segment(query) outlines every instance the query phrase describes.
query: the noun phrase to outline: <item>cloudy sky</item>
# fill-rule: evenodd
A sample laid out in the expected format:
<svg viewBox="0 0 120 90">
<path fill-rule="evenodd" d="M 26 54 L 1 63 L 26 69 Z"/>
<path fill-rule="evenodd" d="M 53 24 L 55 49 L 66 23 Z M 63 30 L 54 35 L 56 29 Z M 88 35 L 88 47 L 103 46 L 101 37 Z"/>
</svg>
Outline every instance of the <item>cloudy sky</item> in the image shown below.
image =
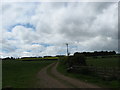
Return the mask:
<svg viewBox="0 0 120 90">
<path fill-rule="evenodd" d="M 0 35 L 0 41 L 2 45 L 0 49 L 0 53 L 2 57 L 6 57 L 11 56 L 15 57 L 30 56 L 38 56 L 51 55 L 66 54 L 66 45 L 64 44 L 68 43 L 69 45 L 69 51 L 72 55 L 75 52 L 91 51 L 100 50 L 113 50 L 118 51 L 118 3 L 108 2 L 78 2 L 80 3 L 72 2 L 26 2 L 28 3 L 22 2 L 11 3 L 5 2 L 7 3 L 2 3 L 2 14 L 0 14 L 2 23 L 2 27 L 0 27 L 0 33 L 2 33 L 2 35 Z"/>
</svg>

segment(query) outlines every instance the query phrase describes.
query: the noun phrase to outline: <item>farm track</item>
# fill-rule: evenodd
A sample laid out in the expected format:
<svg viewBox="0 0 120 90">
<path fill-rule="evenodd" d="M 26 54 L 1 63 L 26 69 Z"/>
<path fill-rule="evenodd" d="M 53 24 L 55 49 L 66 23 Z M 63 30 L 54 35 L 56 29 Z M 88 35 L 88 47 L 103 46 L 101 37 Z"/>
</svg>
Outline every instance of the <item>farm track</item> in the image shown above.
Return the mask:
<svg viewBox="0 0 120 90">
<path fill-rule="evenodd" d="M 98 86 L 94 85 L 84 82 L 80 81 L 76 79 L 65 76 L 58 72 L 56 69 L 58 63 L 53 63 L 44 68 L 39 72 L 37 76 L 39 80 L 36 87 L 39 88 L 101 88 Z"/>
<path fill-rule="evenodd" d="M 49 65 L 41 70 L 40 71 L 37 76 L 39 80 L 37 83 L 37 86 L 35 87 L 40 88 L 70 88 L 68 87 L 57 80 L 49 75 L 48 76 L 47 69 L 51 67 L 51 65 L 55 64 L 53 63 Z"/>
</svg>

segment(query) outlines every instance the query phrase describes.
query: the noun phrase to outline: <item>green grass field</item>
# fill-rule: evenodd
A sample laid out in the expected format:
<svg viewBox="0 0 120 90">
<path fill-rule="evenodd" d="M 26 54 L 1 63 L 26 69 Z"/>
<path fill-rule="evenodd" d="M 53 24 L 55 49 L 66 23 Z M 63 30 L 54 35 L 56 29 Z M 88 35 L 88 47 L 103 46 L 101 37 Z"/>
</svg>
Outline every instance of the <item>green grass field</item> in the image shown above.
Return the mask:
<svg viewBox="0 0 120 90">
<path fill-rule="evenodd" d="M 101 79 L 98 77 L 87 75 L 80 74 L 74 73 L 68 73 L 66 70 L 65 66 L 63 64 L 59 64 L 57 68 L 57 70 L 67 76 L 79 79 L 80 80 L 91 83 L 98 85 L 102 87 L 114 88 L 118 88 L 119 87 L 120 89 L 120 82 L 116 80 L 109 81 L 105 81 Z M 99 58 L 88 57 L 86 61 L 87 63 L 87 65 L 92 65 L 98 67 L 118 67 L 119 65 L 119 61 L 118 57 L 111 57 L 113 58 L 109 57 L 105 58 L 97 57 Z"/>
<path fill-rule="evenodd" d="M 36 75 L 38 71 L 49 64 L 53 62 L 54 61 L 25 61 L 15 60 L 11 61 L 9 60 L 5 60 L 7 61 L 2 61 L 2 85 L 3 89 L 5 87 L 22 88 L 33 88 L 36 81 L 37 80 Z"/>
<path fill-rule="evenodd" d="M 112 57 L 100 58 L 102 57 L 94 58 L 91 57 L 87 58 L 87 64 L 90 65 L 96 66 L 99 67 L 118 67 L 119 65 L 119 58 L 117 57 Z"/>
</svg>

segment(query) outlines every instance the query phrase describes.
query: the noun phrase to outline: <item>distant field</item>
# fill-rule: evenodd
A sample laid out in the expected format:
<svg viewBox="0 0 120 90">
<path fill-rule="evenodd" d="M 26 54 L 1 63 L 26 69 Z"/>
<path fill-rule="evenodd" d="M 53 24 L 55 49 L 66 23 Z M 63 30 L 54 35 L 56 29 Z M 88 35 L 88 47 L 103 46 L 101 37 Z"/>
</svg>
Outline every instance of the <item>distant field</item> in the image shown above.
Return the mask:
<svg viewBox="0 0 120 90">
<path fill-rule="evenodd" d="M 23 61 L 15 60 L 11 61 L 9 60 L 4 60 L 6 61 L 2 61 L 2 87 L 6 87 L 21 88 L 27 88 L 31 87 L 33 88 L 36 81 L 36 75 L 39 70 L 44 67 L 53 62 L 54 61 Z"/>
<path fill-rule="evenodd" d="M 89 57 L 87 59 L 87 64 L 90 65 L 91 65 L 99 67 L 118 67 L 120 65 L 119 61 L 120 59 L 117 57 L 103 57 L 105 58 L 99 57 L 97 58 Z"/>
<path fill-rule="evenodd" d="M 45 60 L 48 59 L 46 60 L 50 59 L 48 60 L 58 59 L 58 57 L 45 57 L 43 58 L 28 58 L 18 59 L 21 60 Z"/>
</svg>

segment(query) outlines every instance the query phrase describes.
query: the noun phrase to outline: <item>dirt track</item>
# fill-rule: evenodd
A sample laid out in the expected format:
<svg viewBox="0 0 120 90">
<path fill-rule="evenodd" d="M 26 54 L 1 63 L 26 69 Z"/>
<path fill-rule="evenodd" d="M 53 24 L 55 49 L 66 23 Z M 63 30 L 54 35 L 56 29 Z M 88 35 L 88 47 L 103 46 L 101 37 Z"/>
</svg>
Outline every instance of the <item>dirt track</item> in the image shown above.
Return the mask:
<svg viewBox="0 0 120 90">
<path fill-rule="evenodd" d="M 40 88 L 101 88 L 95 85 L 90 84 L 80 81 L 79 80 L 68 77 L 65 76 L 58 72 L 56 69 L 58 63 L 53 63 L 44 68 L 39 72 L 37 76 L 39 80 L 38 79 L 37 86 L 35 87 Z M 49 72 L 48 74 L 48 69 L 50 69 Z"/>
</svg>

